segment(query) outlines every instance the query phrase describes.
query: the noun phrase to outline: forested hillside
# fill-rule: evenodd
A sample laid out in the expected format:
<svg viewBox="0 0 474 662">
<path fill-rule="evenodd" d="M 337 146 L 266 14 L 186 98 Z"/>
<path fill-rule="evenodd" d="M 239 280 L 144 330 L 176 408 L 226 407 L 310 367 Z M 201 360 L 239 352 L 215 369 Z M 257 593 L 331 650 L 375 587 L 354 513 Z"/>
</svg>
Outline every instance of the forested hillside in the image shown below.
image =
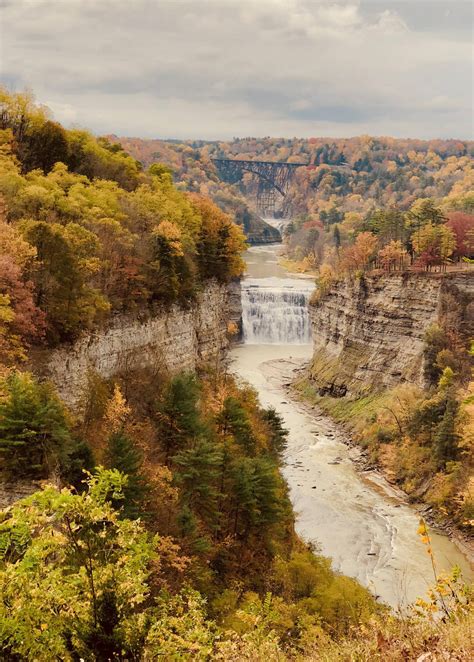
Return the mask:
<svg viewBox="0 0 474 662">
<path fill-rule="evenodd" d="M 453 207 L 468 210 L 473 208 L 472 190 L 473 186 L 472 159 L 474 155 L 474 145 L 471 141 L 435 140 L 429 141 L 363 136 L 357 138 L 343 139 L 311 138 L 305 139 L 245 138 L 227 142 L 178 141 L 174 142 L 120 138 L 121 144 L 147 166 L 157 160 L 168 164 L 176 170 L 178 180 L 191 187 L 201 185 L 214 172 L 209 159 L 213 157 L 307 163 L 307 167 L 298 169 L 289 193 L 289 207 L 293 216 L 302 214 L 327 215 L 332 222 L 342 221 L 346 213 L 355 212 L 364 214 L 378 207 L 397 205 L 405 211 L 418 198 L 441 198 L 449 196 Z M 246 174 L 242 183 L 244 192 L 251 196 L 255 190 L 255 182 Z"/>
<path fill-rule="evenodd" d="M 206 280 L 214 278 L 224 283 L 242 272 L 241 254 L 244 243 L 243 235 L 232 219 L 203 196 L 177 191 L 165 166 L 156 165 L 146 171 L 117 145 L 78 130 L 67 131 L 49 119 L 46 111 L 36 106 L 28 95 L 9 95 L 3 91 L 0 121 L 0 194 L 1 198 L 0 221 L 2 272 L 2 322 L 4 329 L 1 351 L 4 357 L 21 357 L 25 343 L 33 341 L 51 344 L 74 339 L 82 330 L 102 324 L 113 312 L 127 312 L 191 301 Z"/>
<path fill-rule="evenodd" d="M 196 142 L 177 141 L 145 140 L 137 138 L 120 138 L 111 135 L 111 140 L 120 144 L 141 163 L 147 167 L 157 162 L 165 164 L 171 169 L 175 183 L 178 189 L 201 194 L 209 197 L 223 210 L 232 215 L 236 223 L 242 227 L 251 243 L 267 243 L 271 241 L 280 241 L 280 235 L 276 230 L 264 222 L 257 214 L 252 200 L 244 195 L 245 191 L 236 186 L 221 181 L 211 160 L 214 155 L 209 149 L 209 144 L 200 141 Z"/>
<path fill-rule="evenodd" d="M 206 148 L 213 156 L 216 152 L 235 158 L 244 158 L 307 163 L 309 167 L 298 169 L 290 194 L 293 215 L 324 212 L 333 213 L 334 208 L 339 214 L 352 211 L 364 213 L 375 207 L 397 205 L 406 210 L 418 197 L 441 198 L 450 194 L 462 200 L 464 195 L 473 189 L 472 159 L 474 152 L 474 143 L 467 141 L 428 141 L 362 136 L 357 138 L 343 139 L 312 138 L 308 139 L 243 139 Z M 346 166 L 332 171 L 330 166 Z"/>
</svg>

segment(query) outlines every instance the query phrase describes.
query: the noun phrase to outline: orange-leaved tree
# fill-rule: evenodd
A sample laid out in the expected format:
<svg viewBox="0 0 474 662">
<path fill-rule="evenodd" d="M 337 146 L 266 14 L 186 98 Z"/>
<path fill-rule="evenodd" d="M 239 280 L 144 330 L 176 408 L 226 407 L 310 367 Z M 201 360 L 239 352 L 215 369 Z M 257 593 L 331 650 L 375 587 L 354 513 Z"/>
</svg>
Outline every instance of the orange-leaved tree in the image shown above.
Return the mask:
<svg viewBox="0 0 474 662">
<path fill-rule="evenodd" d="M 352 272 L 358 270 L 363 270 L 368 264 L 371 259 L 374 255 L 377 243 L 377 240 L 374 234 L 370 232 L 362 232 L 357 237 L 354 244 L 345 248 L 343 251 L 341 258 L 341 264 L 342 270 Z"/>
<path fill-rule="evenodd" d="M 402 242 L 393 240 L 379 250 L 378 257 L 382 268 L 388 271 L 403 269 L 406 265 L 407 252 L 404 248 Z"/>
<path fill-rule="evenodd" d="M 45 328 L 44 315 L 42 311 L 38 309 L 34 302 L 34 285 L 28 277 L 28 273 L 33 267 L 36 254 L 35 248 L 28 244 L 15 229 L 5 222 L 3 211 L 0 207 L 0 360 L 6 363 L 25 358 L 25 348 L 29 341 L 37 340 L 42 337 Z"/>
</svg>

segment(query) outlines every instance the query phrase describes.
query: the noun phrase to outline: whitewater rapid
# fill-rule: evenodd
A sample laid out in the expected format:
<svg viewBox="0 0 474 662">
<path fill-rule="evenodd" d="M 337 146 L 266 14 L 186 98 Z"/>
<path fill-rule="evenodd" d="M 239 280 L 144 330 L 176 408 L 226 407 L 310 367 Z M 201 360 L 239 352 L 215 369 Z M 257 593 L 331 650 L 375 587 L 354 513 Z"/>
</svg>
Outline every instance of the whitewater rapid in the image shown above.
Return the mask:
<svg viewBox="0 0 474 662">
<path fill-rule="evenodd" d="M 311 327 L 308 310 L 309 297 L 314 289 L 314 285 L 311 281 L 286 278 L 269 277 L 271 278 L 246 278 L 242 284 L 242 319 L 244 344 L 308 344 L 311 340 Z"/>
</svg>

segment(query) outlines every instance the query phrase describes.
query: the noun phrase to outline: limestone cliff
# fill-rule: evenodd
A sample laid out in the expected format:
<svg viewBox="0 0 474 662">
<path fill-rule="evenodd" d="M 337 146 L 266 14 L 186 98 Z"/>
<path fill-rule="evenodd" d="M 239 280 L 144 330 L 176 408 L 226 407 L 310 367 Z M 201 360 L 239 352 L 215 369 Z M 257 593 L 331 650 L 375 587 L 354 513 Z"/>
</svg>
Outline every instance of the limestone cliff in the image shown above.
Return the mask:
<svg viewBox="0 0 474 662">
<path fill-rule="evenodd" d="M 222 355 L 228 344 L 227 331 L 228 321 L 239 315 L 235 294 L 238 283 L 228 286 L 212 283 L 198 297 L 196 303 L 187 309 L 176 307 L 153 316 L 143 315 L 142 319 L 135 317 L 117 316 L 106 329 L 85 335 L 71 345 L 61 347 L 51 352 L 38 354 L 34 358 L 34 370 L 40 375 L 51 380 L 56 386 L 59 394 L 73 411 L 79 412 L 90 372 L 108 378 L 120 373 L 145 367 L 154 367 L 174 372 L 185 369 L 194 369 L 199 363 L 211 361 Z"/>
<path fill-rule="evenodd" d="M 324 294 L 315 300 L 310 308 L 313 331 L 314 353 L 311 375 L 321 395 L 343 396 L 347 395 L 359 395 L 374 388 L 390 387 L 405 381 L 423 386 L 423 340 L 426 328 L 439 321 L 441 315 L 453 315 L 453 322 L 461 326 L 466 335 L 473 335 L 474 303 L 474 271 L 459 273 L 441 274 L 411 273 L 365 276 L 360 279 L 348 279 L 337 282 Z"/>
</svg>

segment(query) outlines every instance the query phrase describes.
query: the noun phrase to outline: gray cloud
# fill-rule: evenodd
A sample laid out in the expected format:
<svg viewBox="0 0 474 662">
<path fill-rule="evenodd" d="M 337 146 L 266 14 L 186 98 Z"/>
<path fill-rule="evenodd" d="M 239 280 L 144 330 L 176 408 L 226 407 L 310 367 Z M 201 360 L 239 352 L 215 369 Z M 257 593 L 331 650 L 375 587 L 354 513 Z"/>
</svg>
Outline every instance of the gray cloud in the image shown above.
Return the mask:
<svg viewBox="0 0 474 662">
<path fill-rule="evenodd" d="M 19 90 L 29 85 L 64 124 L 89 126 L 94 131 L 153 137 L 227 138 L 236 135 L 354 135 L 362 133 L 402 136 L 467 138 L 472 136 L 472 67 L 469 25 L 472 12 L 470 2 L 423 0 L 345 0 L 56 0 L 3 0 L 0 4 L 2 39 L 1 65 L 3 81 Z"/>
</svg>

